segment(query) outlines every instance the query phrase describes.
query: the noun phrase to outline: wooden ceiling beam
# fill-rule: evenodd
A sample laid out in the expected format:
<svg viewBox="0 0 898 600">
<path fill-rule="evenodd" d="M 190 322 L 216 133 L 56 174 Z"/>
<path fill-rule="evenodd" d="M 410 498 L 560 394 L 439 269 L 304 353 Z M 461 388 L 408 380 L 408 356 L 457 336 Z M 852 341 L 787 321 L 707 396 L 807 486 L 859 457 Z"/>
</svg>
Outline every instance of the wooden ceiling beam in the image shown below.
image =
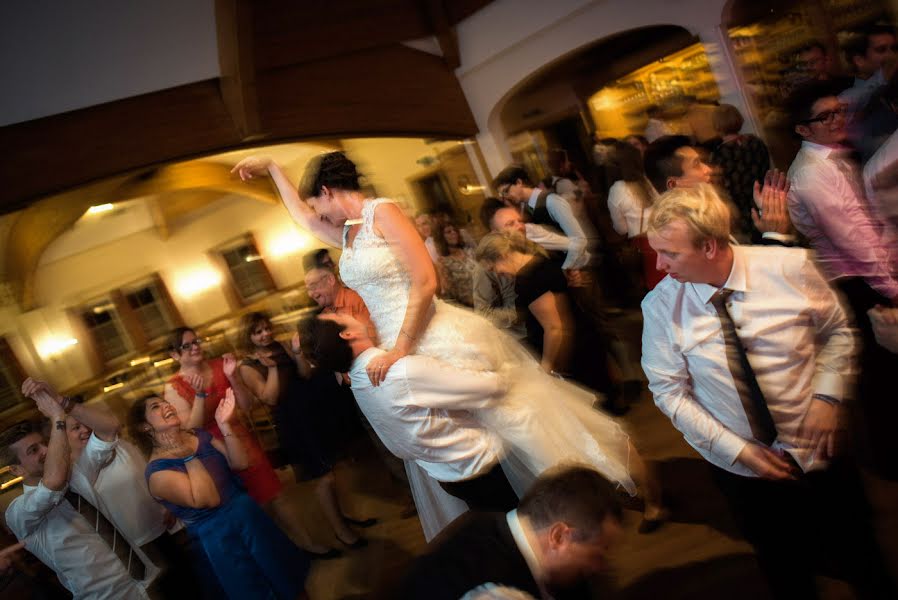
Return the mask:
<svg viewBox="0 0 898 600">
<path fill-rule="evenodd" d="M 219 82 L 222 98 L 241 140 L 259 139 L 262 135 L 256 97 L 252 23 L 253 13 L 251 4 L 246 0 L 216 0 L 215 4 L 219 60 L 221 75 Z"/>
<path fill-rule="evenodd" d="M 446 66 L 454 72 L 460 65 L 460 53 L 457 35 L 453 26 L 450 22 L 449 17 L 443 0 L 420 0 L 422 8 L 434 31 L 435 36 L 440 46 Z"/>
</svg>

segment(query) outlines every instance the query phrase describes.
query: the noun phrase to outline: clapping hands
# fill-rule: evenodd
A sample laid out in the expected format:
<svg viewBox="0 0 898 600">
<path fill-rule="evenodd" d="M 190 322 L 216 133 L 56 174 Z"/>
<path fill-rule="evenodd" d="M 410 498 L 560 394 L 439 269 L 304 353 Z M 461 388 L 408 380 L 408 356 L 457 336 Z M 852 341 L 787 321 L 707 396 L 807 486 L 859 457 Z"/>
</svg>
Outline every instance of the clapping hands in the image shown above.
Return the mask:
<svg viewBox="0 0 898 600">
<path fill-rule="evenodd" d="M 231 353 L 226 353 L 222 356 L 223 360 L 223 371 L 227 378 L 230 380 L 236 371 L 238 366 L 238 362 L 235 356 Z"/>
<path fill-rule="evenodd" d="M 776 169 L 766 171 L 763 185 L 756 181 L 754 185 L 753 195 L 755 206 L 752 210 L 752 219 L 756 228 L 761 232 L 774 232 L 786 235 L 792 229 L 787 207 L 787 198 L 790 185 L 785 173 Z"/>
<path fill-rule="evenodd" d="M 204 379 L 202 375 L 194 373 L 190 373 L 188 374 L 183 374 L 182 377 L 194 391 L 196 395 L 197 394 L 202 394 L 204 391 Z"/>
<path fill-rule="evenodd" d="M 228 388 L 223 398 L 216 409 L 215 414 L 215 419 L 220 428 L 223 428 L 233 422 L 237 412 L 235 396 L 232 388 Z"/>
</svg>

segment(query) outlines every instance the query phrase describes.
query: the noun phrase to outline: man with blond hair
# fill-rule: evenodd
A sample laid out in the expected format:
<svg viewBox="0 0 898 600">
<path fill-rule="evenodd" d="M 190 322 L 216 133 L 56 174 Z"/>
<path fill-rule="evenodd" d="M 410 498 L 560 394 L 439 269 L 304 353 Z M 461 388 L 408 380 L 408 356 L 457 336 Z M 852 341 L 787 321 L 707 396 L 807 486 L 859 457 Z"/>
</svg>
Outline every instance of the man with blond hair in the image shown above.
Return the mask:
<svg viewBox="0 0 898 600">
<path fill-rule="evenodd" d="M 657 267 L 669 274 L 644 300 L 643 366 L 656 403 L 690 444 L 711 464 L 714 478 L 727 497 L 747 539 L 755 546 L 759 560 L 776 597 L 814 597 L 818 558 L 835 559 L 839 574 L 869 592 L 889 583 L 871 533 L 863 524 L 866 508 L 857 477 L 833 456 L 840 406 L 848 391 L 854 349 L 853 332 L 837 299 L 805 250 L 771 246 L 740 246 L 730 243 L 730 211 L 709 184 L 670 189 L 655 204 L 648 225 L 648 242 L 658 254 Z"/>
</svg>

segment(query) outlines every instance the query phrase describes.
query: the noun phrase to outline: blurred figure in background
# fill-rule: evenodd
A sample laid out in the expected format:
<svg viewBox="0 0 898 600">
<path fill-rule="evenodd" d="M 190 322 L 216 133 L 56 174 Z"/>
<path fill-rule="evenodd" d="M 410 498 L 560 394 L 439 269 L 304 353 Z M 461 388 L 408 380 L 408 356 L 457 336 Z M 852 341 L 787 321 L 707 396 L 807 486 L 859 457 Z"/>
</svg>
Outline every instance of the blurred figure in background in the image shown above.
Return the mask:
<svg viewBox="0 0 898 600">
<path fill-rule="evenodd" d="M 271 407 L 280 446 L 293 470 L 296 481 L 316 479 L 315 493 L 326 519 L 340 541 L 350 546 L 359 543 L 360 538 L 353 532 L 342 513 L 337 495 L 334 470 L 335 448 L 341 438 L 337 399 L 340 393 L 339 385 L 332 373 L 315 371 L 303 356 L 297 339 L 290 348 L 274 339 L 272 323 L 266 313 L 252 312 L 241 318 L 239 344 L 245 356 L 239 368 L 240 376 L 257 399 Z M 312 543 L 308 534 L 297 522 L 294 514 L 287 527 L 308 551 L 329 558 L 337 555 L 326 547 Z"/>
<path fill-rule="evenodd" d="M 711 118 L 715 129 L 721 137 L 721 142 L 710 154 L 710 164 L 720 167 L 723 187 L 732 202 L 738 210 L 738 219 L 734 235 L 743 242 L 759 243 L 762 234 L 753 227 L 752 210 L 755 206 L 753 196 L 754 182 L 762 181 L 770 167 L 770 157 L 766 146 L 761 139 L 753 135 L 740 133 L 744 122 L 742 115 L 736 107 L 728 104 L 717 106 Z"/>
<path fill-rule="evenodd" d="M 474 287 L 473 278 L 476 267 L 476 263 L 473 258 L 473 251 L 464 244 L 459 229 L 450 223 L 446 223 L 434 232 L 434 242 L 440 257 L 436 265 L 440 281 L 441 295 L 444 299 L 451 300 L 468 307 L 474 307 Z"/>
<path fill-rule="evenodd" d="M 608 206 L 614 230 L 619 234 L 627 236 L 629 246 L 636 255 L 639 264 L 635 265 L 640 271 L 645 288 L 651 290 L 666 275 L 655 267 L 656 255 L 646 241 L 645 232 L 652 205 L 658 195 L 645 175 L 642 155 L 634 145 L 619 142 L 615 147 L 611 160 L 617 166 L 622 178 L 613 184 L 609 193 Z"/>
</svg>

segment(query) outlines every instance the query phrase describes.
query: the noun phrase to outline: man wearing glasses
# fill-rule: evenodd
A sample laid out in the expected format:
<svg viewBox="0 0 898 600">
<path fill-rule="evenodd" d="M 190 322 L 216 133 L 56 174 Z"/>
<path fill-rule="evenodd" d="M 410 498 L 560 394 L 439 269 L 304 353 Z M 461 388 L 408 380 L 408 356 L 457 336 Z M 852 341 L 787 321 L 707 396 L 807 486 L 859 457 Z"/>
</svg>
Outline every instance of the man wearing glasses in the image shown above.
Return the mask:
<svg viewBox="0 0 898 600">
<path fill-rule="evenodd" d="M 528 221 L 540 225 L 547 225 L 561 230 L 568 239 L 566 258 L 562 266 L 571 285 L 576 286 L 582 285 L 583 278 L 581 274 L 590 263 L 590 248 L 595 242 L 590 225 L 577 217 L 568 201 L 560 195 L 542 190 L 534 186 L 525 170 L 521 166 L 512 165 L 502 170 L 493 181 L 493 186 L 503 201 L 515 207 L 519 207 L 529 215 Z"/>
<path fill-rule="evenodd" d="M 365 324 L 369 335 L 373 341 L 377 339 L 376 330 L 370 318 L 369 311 L 360 296 L 354 291 L 346 287 L 337 277 L 334 271 L 324 266 L 316 266 L 306 270 L 304 279 L 308 295 L 322 309 L 322 313 L 346 314 Z"/>
<path fill-rule="evenodd" d="M 847 135 L 844 106 L 825 82 L 798 89 L 790 99 L 789 107 L 795 132 L 802 138 L 802 146 L 788 173 L 792 186 L 788 196 L 789 213 L 796 229 L 805 236 L 816 253 L 818 265 L 826 278 L 843 293 L 855 316 L 862 346 L 861 372 L 857 380 L 856 409 L 864 413 L 859 421 L 865 428 L 859 437 L 861 453 L 868 465 L 889 478 L 898 479 L 898 438 L 891 429 L 898 414 L 898 405 L 883 400 L 882 390 L 891 388 L 893 375 L 898 366 L 898 357 L 877 346 L 868 311 L 877 306 L 898 306 L 898 257 L 891 252 L 888 228 L 875 218 L 873 208 L 865 196 L 861 177 L 844 144 Z"/>
</svg>

